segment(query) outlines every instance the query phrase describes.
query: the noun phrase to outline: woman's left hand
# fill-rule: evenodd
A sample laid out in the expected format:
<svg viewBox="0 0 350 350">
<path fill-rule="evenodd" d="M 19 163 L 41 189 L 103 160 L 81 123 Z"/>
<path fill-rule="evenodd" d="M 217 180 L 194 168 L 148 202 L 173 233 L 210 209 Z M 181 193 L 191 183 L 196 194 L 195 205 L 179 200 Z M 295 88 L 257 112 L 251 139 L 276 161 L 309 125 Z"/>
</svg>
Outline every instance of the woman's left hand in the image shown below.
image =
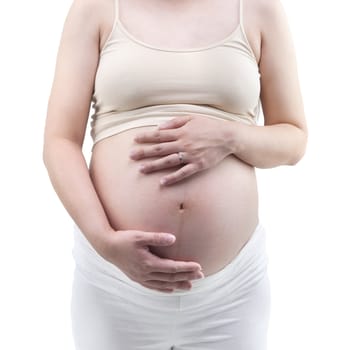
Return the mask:
<svg viewBox="0 0 350 350">
<path fill-rule="evenodd" d="M 224 136 L 227 128 L 227 122 L 193 115 L 188 115 L 184 116 L 178 116 L 159 125 L 156 131 L 143 132 L 135 136 L 134 140 L 138 143 L 153 143 L 153 145 L 143 146 L 132 150 L 129 157 L 134 160 L 138 160 L 146 158 L 159 156 L 161 158 L 151 161 L 142 163 L 140 170 L 143 173 L 148 173 L 184 164 L 183 167 L 161 179 L 161 185 L 169 185 L 179 181 L 198 172 L 214 166 L 232 152 L 227 141 Z M 181 152 L 183 156 L 183 162 L 181 163 L 178 152 Z"/>
</svg>

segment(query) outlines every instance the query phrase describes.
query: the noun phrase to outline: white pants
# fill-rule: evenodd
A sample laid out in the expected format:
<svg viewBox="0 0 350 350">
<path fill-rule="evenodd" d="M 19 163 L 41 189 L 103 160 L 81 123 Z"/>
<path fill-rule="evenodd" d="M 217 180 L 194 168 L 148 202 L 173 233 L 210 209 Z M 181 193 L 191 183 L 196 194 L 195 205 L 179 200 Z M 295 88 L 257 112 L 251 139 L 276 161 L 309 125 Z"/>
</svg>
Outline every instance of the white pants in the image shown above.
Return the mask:
<svg viewBox="0 0 350 350">
<path fill-rule="evenodd" d="M 133 281 L 114 265 L 103 259 L 92 247 L 76 225 L 74 229 L 74 242 L 73 254 L 76 264 L 72 289 L 71 307 L 72 329 L 76 350 L 251 350 L 266 350 L 270 308 L 270 285 L 267 270 L 268 259 L 265 248 L 265 230 L 260 223 L 254 233 L 235 258 L 219 272 L 199 280 L 193 280 L 191 290 L 187 291 L 178 289 L 169 294 L 149 289 Z"/>
</svg>

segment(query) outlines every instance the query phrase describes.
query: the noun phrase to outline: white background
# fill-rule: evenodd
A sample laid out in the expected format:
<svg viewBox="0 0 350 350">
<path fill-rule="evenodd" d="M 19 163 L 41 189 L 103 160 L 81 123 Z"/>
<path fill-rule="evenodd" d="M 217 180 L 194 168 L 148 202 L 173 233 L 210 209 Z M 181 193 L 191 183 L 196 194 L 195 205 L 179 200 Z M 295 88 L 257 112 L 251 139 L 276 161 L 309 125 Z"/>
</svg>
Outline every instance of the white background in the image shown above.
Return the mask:
<svg viewBox="0 0 350 350">
<path fill-rule="evenodd" d="M 297 166 L 258 170 L 260 193 L 260 217 L 268 232 L 269 269 L 272 292 L 271 320 L 269 334 L 270 350 L 350 349 L 349 329 L 350 323 L 350 277 L 349 180 L 350 123 L 349 106 L 349 34 L 347 2 L 342 0 L 326 1 L 306 1 L 284 0 L 283 4 L 287 13 L 297 52 L 300 79 L 310 134 L 307 154 Z M 0 84 L 1 108 L 0 131 L 1 179 L 0 294 L 0 349 L 73 350 L 69 313 L 73 260 L 71 255 L 72 241 L 72 222 L 53 190 L 42 162 L 42 138 L 47 103 L 53 76 L 57 48 L 64 20 L 71 1 L 32 0 L 28 1 L 1 1 L 0 6 L 1 45 Z M 87 136 L 86 154 L 89 155 L 90 140 Z"/>
</svg>

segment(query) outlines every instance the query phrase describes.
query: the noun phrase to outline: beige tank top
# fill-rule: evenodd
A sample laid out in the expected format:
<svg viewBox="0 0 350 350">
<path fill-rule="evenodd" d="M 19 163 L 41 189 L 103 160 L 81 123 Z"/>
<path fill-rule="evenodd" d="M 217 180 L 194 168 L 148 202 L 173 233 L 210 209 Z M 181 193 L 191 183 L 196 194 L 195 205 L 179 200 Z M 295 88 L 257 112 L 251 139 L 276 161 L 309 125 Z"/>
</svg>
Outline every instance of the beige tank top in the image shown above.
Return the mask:
<svg viewBox="0 0 350 350">
<path fill-rule="evenodd" d="M 91 118 L 91 135 L 94 145 L 100 140 L 133 128 L 156 125 L 180 115 L 193 114 L 230 121 L 238 121 L 250 124 L 257 124 L 260 108 L 260 75 L 259 68 L 243 27 L 242 0 L 239 3 L 240 9 L 239 24 L 228 36 L 210 45 L 188 49 L 159 48 L 137 39 L 125 28 L 119 19 L 118 0 L 115 0 L 115 18 L 112 30 L 100 53 L 100 58 L 96 73 L 92 99 L 94 112 Z"/>
</svg>

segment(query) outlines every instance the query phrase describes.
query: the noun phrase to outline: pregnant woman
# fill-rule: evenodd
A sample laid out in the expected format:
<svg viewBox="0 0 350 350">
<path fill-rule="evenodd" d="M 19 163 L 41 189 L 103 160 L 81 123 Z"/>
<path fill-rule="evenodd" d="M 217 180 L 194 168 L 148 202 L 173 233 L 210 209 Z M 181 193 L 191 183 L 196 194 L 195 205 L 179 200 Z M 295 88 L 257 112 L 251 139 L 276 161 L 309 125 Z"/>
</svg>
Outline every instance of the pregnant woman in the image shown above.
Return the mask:
<svg viewBox="0 0 350 350">
<path fill-rule="evenodd" d="M 54 79 L 48 106 L 43 156 L 53 187 L 75 224 L 73 256 L 76 264 L 72 289 L 71 309 L 73 337 L 77 350 L 263 350 L 267 348 L 270 296 L 264 228 L 258 217 L 258 198 L 255 169 L 297 164 L 305 152 L 307 132 L 293 46 L 284 12 L 278 0 L 172 0 L 74 0 L 65 22 L 58 54 Z M 91 119 L 92 153 L 88 167 L 82 149 L 91 103 L 94 110 Z M 264 126 L 257 123 L 261 107 L 264 114 Z"/>
</svg>

